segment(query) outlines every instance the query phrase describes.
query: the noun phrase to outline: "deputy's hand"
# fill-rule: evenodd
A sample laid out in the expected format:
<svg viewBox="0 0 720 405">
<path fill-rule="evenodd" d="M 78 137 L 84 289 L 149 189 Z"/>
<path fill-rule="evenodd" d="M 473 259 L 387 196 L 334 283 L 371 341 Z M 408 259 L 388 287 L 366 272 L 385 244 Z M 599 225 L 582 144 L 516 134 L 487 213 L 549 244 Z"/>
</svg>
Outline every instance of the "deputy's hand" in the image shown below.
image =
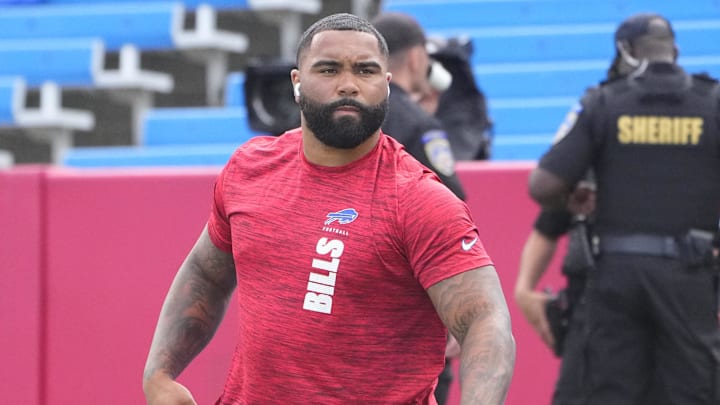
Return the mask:
<svg viewBox="0 0 720 405">
<path fill-rule="evenodd" d="M 189 390 L 181 384 L 167 377 L 155 377 L 150 380 L 144 382 L 143 387 L 148 405 L 198 405 Z"/>
<path fill-rule="evenodd" d="M 572 213 L 578 215 L 588 215 L 594 211 L 595 207 L 595 198 L 596 196 L 595 187 L 592 183 L 581 181 L 583 182 L 578 183 L 574 190 L 569 195 L 566 208 Z"/>
<path fill-rule="evenodd" d="M 515 290 L 515 299 L 523 314 L 528 321 L 548 347 L 552 349 L 554 345 L 554 339 L 549 326 L 545 311 L 546 302 L 550 299 L 550 295 L 546 293 L 534 291 L 520 290 Z"/>
</svg>

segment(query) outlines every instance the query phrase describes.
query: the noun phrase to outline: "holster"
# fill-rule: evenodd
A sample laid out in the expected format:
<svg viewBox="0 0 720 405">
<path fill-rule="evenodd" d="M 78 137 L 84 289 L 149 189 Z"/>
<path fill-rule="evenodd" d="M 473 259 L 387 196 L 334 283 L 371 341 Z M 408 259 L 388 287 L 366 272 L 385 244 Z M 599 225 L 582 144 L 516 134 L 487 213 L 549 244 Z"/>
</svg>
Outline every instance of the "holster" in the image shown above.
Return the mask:
<svg viewBox="0 0 720 405">
<path fill-rule="evenodd" d="M 566 288 L 560 291 L 546 303 L 545 310 L 549 326 L 554 339 L 553 352 L 557 357 L 561 357 L 563 352 L 565 338 L 569 329 L 571 315 L 570 302 Z"/>
<path fill-rule="evenodd" d="M 718 258 L 713 252 L 716 234 L 711 232 L 695 229 L 690 229 L 687 233 L 681 236 L 678 241 L 680 259 L 691 269 L 702 268 L 707 268 L 718 271 Z"/>
<path fill-rule="evenodd" d="M 574 224 L 568 233 L 568 245 L 567 252 L 563 261 L 562 272 L 568 278 L 567 287 L 559 292 L 546 303 L 546 315 L 555 343 L 553 349 L 556 356 L 561 357 L 563 352 L 565 338 L 568 332 L 573 311 L 581 299 L 585 285 L 586 278 L 589 271 L 595 264 L 595 251 L 591 243 L 592 236 L 587 222 L 583 219 L 576 219 Z"/>
<path fill-rule="evenodd" d="M 568 233 L 568 246 L 566 255 L 563 261 L 562 270 L 563 274 L 569 277 L 585 277 L 590 269 L 594 267 L 595 263 L 595 250 L 591 243 L 592 235 L 589 226 L 585 220 L 577 220 Z"/>
</svg>

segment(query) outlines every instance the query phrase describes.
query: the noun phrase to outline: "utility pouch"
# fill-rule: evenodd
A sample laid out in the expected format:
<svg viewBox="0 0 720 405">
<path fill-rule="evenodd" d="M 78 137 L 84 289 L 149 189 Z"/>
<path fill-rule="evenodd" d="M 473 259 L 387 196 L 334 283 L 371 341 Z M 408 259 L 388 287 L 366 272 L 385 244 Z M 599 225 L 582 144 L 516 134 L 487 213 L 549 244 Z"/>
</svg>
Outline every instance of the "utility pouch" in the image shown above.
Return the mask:
<svg viewBox="0 0 720 405">
<path fill-rule="evenodd" d="M 584 277 L 591 268 L 595 266 L 594 253 L 590 241 L 590 232 L 586 221 L 577 221 L 568 233 L 568 244 L 567 253 L 563 261 L 562 272 L 566 275 L 571 277 L 578 276 Z"/>
<path fill-rule="evenodd" d="M 546 315 L 550 329 L 554 339 L 553 353 L 558 357 L 561 357 L 563 352 L 565 338 L 569 329 L 571 313 L 571 307 L 569 298 L 566 290 L 561 290 L 553 297 L 547 301 L 545 308 Z"/>
<path fill-rule="evenodd" d="M 678 243 L 680 258 L 690 269 L 701 268 L 708 268 L 717 270 L 718 266 L 718 258 L 713 255 L 713 241 L 716 235 L 711 232 L 695 229 L 691 229 L 679 238 Z"/>
</svg>

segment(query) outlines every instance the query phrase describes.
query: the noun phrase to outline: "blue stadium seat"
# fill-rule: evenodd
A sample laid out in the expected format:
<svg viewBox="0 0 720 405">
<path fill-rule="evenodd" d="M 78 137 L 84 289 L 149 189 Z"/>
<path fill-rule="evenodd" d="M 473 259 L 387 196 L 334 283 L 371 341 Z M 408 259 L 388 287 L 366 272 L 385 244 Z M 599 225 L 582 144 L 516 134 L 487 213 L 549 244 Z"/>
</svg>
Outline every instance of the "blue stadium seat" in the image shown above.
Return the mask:
<svg viewBox="0 0 720 405">
<path fill-rule="evenodd" d="M 185 166 L 223 166 L 241 142 L 226 144 L 219 144 L 197 145 L 190 147 L 183 145 L 145 146 L 83 147 L 76 147 L 68 150 L 63 159 L 62 165 L 70 167 L 85 168 L 114 167 Z"/>
<path fill-rule="evenodd" d="M 545 133 L 554 133 L 569 111 L 577 103 L 577 98 L 543 98 L 531 99 L 527 98 L 513 99 L 490 99 L 488 107 L 490 115 L 494 122 L 494 132 L 500 137 L 510 137 L 518 135 L 533 135 Z"/>
<path fill-rule="evenodd" d="M 143 166 L 186 166 L 223 165 L 237 147 L 258 134 L 249 129 L 245 109 L 237 107 L 180 107 L 178 108 L 156 108 L 147 111 L 144 118 L 144 143 L 137 146 L 78 147 L 67 150 L 61 163 L 66 166 L 81 167 L 120 167 Z"/>
<path fill-rule="evenodd" d="M 465 36 L 473 41 L 472 65 L 476 80 L 488 98 L 489 113 L 495 124 L 492 160 L 536 159 L 549 147 L 551 137 L 571 107 L 587 88 L 603 80 L 614 54 L 613 33 L 620 21 L 634 13 L 654 11 L 665 15 L 673 22 L 680 51 L 680 62 L 690 73 L 705 72 L 720 78 L 720 49 L 715 38 L 720 37 L 720 3 L 715 0 L 698 0 L 691 3 L 648 0 L 386 0 L 382 6 L 382 11 L 398 11 L 413 15 L 430 35 L 446 37 Z"/>
<path fill-rule="evenodd" d="M 454 28 L 479 28 L 483 27 L 604 23 L 616 24 L 630 14 L 651 10 L 670 16 L 675 20 L 711 18 L 720 14 L 720 4 L 715 0 L 694 0 L 691 5 L 686 2 L 678 1 L 634 0 L 519 0 L 505 1 L 483 0 L 385 0 L 383 6 L 383 11 L 399 11 L 413 15 L 427 30 Z"/>
<path fill-rule="evenodd" d="M 144 145 L 148 146 L 167 145 L 192 145 L 242 143 L 249 139 L 257 134 L 249 128 L 246 110 L 241 107 L 181 107 L 179 108 L 157 108 L 149 110 L 146 114 L 144 120 Z"/>
<path fill-rule="evenodd" d="M 184 14 L 182 4 L 173 2 L 114 2 L 112 3 L 89 3 L 3 7 L 0 13 L 0 39 L 28 39 L 97 37 L 103 40 L 108 50 L 118 50 L 123 44 L 132 43 L 142 49 L 172 49 L 174 45 L 173 39 L 174 27 L 182 28 Z"/>
<path fill-rule="evenodd" d="M 10 126 L 14 125 L 16 111 L 22 106 L 18 105 L 25 99 L 22 93 L 24 91 L 24 87 L 22 79 L 18 77 L 0 76 L 0 127 L 5 126 Z"/>
<path fill-rule="evenodd" d="M 529 136 L 522 137 L 496 138 L 493 143 L 491 153 L 491 160 L 522 160 L 531 161 L 535 160 L 545 152 L 551 146 L 552 140 L 552 134 L 547 134 L 543 135 Z"/>
<path fill-rule="evenodd" d="M 248 9 L 248 0 L 182 0 L 182 2 L 187 8 L 194 9 L 203 4 L 207 4 L 219 9 Z M 26 1 L 43 2 L 47 4 L 86 4 L 107 3 L 114 4 L 128 2 L 137 2 L 137 0 L 24 0 Z M 159 2 L 166 2 L 169 0 L 144 0 L 148 3 Z M 0 4 L 3 2 L 0 0 Z"/>
<path fill-rule="evenodd" d="M 0 0 L 0 7 L 10 5 L 22 5 L 33 4 L 42 3 L 46 0 Z"/>
<path fill-rule="evenodd" d="M 587 88 L 596 84 L 605 79 L 610 62 L 609 58 L 592 60 L 556 61 L 520 63 L 482 64 L 474 67 L 475 79 L 487 96 L 491 98 L 546 97 L 579 97 Z M 720 54 L 713 56 L 701 57 L 681 56 L 679 62 L 690 73 L 708 73 L 716 77 L 720 77 Z"/>
<path fill-rule="evenodd" d="M 245 95 L 244 91 L 245 79 L 245 74 L 242 72 L 232 72 L 226 76 L 225 91 L 225 105 L 235 107 L 245 107 Z"/>
<path fill-rule="evenodd" d="M 470 35 L 475 51 L 472 58 L 473 64 L 543 61 L 555 61 L 585 59 L 601 59 L 610 60 L 614 55 L 613 34 L 617 24 L 597 24 L 550 26 L 463 29 L 453 28 L 433 31 L 429 34 L 445 37 L 460 35 Z M 707 39 L 720 37 L 720 14 L 716 19 L 699 21 L 682 20 L 674 23 L 678 45 L 683 55 L 694 56 L 713 54 L 718 52 L 717 44 Z"/>
<path fill-rule="evenodd" d="M 63 86 L 91 86 L 94 82 L 94 75 L 102 66 L 104 55 L 102 44 L 100 40 L 89 38 L 84 39 L 40 40 L 8 40 L 0 41 L 0 75 L 11 75 L 22 76 L 29 86 L 36 87 L 47 81 L 54 81 Z"/>
<path fill-rule="evenodd" d="M 535 63 L 478 65 L 474 67 L 475 78 L 478 84 L 489 98 L 493 99 L 504 98 L 517 98 L 526 97 L 530 98 L 547 97 L 579 97 L 586 88 L 598 83 L 605 78 L 609 60 L 589 60 L 587 61 L 575 61 Z"/>
</svg>

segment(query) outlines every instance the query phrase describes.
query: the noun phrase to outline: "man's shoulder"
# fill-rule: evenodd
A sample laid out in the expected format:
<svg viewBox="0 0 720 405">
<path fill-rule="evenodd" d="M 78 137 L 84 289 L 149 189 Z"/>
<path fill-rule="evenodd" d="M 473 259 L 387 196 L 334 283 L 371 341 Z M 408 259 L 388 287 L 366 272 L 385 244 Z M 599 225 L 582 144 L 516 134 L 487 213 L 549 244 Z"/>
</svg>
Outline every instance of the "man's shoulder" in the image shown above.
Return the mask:
<svg viewBox="0 0 720 405">
<path fill-rule="evenodd" d="M 630 88 L 625 77 L 618 77 L 604 80 L 595 85 L 587 87 L 580 99 L 580 103 L 587 109 L 603 103 L 603 100 L 611 94 L 620 94 L 630 89 Z"/>
<path fill-rule="evenodd" d="M 296 152 L 301 138 L 300 128 L 288 131 L 283 134 L 277 136 L 267 135 L 258 135 L 249 139 L 238 147 L 231 156 L 228 163 L 232 165 L 240 163 L 245 166 L 254 162 L 267 162 L 275 157 L 280 157 L 288 153 Z"/>
<path fill-rule="evenodd" d="M 711 93 L 718 97 L 720 81 L 706 72 L 701 72 L 697 73 L 694 73 L 690 75 L 696 88 L 704 89 L 706 93 Z"/>
<path fill-rule="evenodd" d="M 257 153 L 266 153 L 281 152 L 288 148 L 292 148 L 300 142 L 301 136 L 301 131 L 298 127 L 298 129 L 291 130 L 277 136 L 269 135 L 258 135 L 250 139 L 238 147 L 237 151 L 248 154 Z"/>
<path fill-rule="evenodd" d="M 718 79 L 710 75 L 709 73 L 705 72 L 700 72 L 696 73 L 692 73 L 691 76 L 695 79 L 704 82 L 712 84 L 716 84 L 719 82 Z"/>
</svg>

